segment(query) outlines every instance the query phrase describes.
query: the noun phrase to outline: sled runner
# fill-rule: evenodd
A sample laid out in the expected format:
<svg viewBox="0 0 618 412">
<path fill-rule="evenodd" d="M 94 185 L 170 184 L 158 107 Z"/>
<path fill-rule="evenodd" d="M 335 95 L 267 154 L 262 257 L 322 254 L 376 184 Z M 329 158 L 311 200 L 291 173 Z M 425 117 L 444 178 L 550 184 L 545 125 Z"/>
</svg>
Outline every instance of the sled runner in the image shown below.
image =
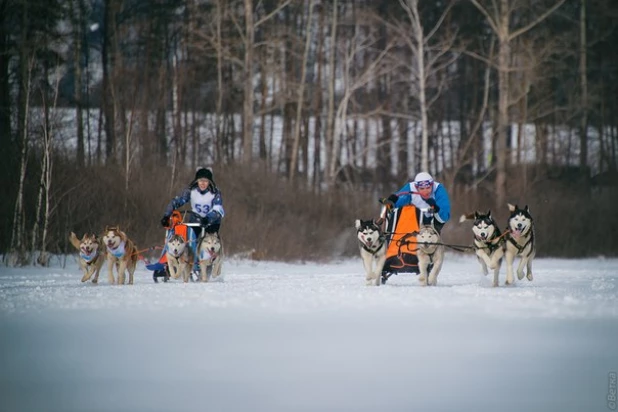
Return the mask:
<svg viewBox="0 0 618 412">
<path fill-rule="evenodd" d="M 382 272 L 382 285 L 386 282 L 388 278 L 394 274 L 405 273 L 419 273 L 418 260 L 416 253 L 417 246 L 416 242 L 416 238 L 412 233 L 419 231 L 419 224 L 422 212 L 413 205 L 407 205 L 400 208 L 393 209 L 392 213 L 387 217 L 385 231 L 387 238 L 388 246 L 386 256 L 386 260 Z"/>
</svg>

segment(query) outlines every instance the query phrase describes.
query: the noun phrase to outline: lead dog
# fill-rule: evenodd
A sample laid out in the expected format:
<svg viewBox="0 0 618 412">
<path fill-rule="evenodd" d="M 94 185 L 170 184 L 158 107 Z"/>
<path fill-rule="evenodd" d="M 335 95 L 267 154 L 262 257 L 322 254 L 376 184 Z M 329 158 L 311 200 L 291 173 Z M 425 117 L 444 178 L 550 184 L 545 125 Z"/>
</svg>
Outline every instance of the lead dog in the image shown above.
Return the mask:
<svg viewBox="0 0 618 412">
<path fill-rule="evenodd" d="M 134 274 L 138 258 L 138 253 L 135 245 L 124 232 L 120 230 L 118 226 L 106 226 L 103 237 L 104 243 L 107 249 L 108 273 L 108 277 L 110 284 L 125 284 L 125 272 L 129 271 L 129 280 L 128 284 L 133 284 L 134 280 Z M 114 277 L 113 269 L 115 265 L 117 272 L 117 281 Z"/>
<path fill-rule="evenodd" d="M 80 282 L 86 282 L 94 275 L 92 283 L 98 283 L 99 274 L 106 257 L 99 238 L 96 234 L 84 234 L 81 240 L 77 237 L 75 233 L 71 232 L 69 239 L 71 244 L 80 252 L 79 257 L 79 265 L 84 274 Z"/>
<path fill-rule="evenodd" d="M 507 270 L 506 285 L 514 283 L 513 274 L 513 262 L 515 257 L 520 257 L 519 264 L 517 270 L 518 279 L 522 280 L 524 276 L 523 268 L 526 266 L 526 276 L 529 281 L 533 281 L 532 266 L 532 260 L 534 259 L 536 251 L 534 225 L 533 219 L 527 205 L 522 210 L 516 205 L 508 204 L 508 208 L 511 213 L 508 221 L 506 239 L 505 255 Z"/>
<path fill-rule="evenodd" d="M 357 237 L 359 244 L 359 249 L 366 275 L 366 285 L 371 285 L 380 286 L 382 271 L 386 258 L 386 241 L 383 233 L 378 224 L 372 220 L 364 220 L 356 219 L 355 224 L 357 232 Z"/>
<path fill-rule="evenodd" d="M 220 237 L 218 233 L 206 233 L 199 243 L 199 260 L 201 279 L 202 282 L 207 282 L 211 279 L 216 280 L 221 274 L 222 263 L 224 258 L 224 248 Z"/>
<path fill-rule="evenodd" d="M 437 286 L 437 278 L 442 268 L 444 253 L 444 245 L 442 244 L 440 235 L 433 225 L 422 225 L 417 232 L 413 232 L 412 235 L 416 236 L 418 265 L 420 273 L 419 280 L 422 286 L 430 285 Z M 431 269 L 429 270 L 430 265 Z"/>
<path fill-rule="evenodd" d="M 488 276 L 488 268 L 493 270 L 493 287 L 499 286 L 499 273 L 504 255 L 504 238 L 501 236 L 499 227 L 489 211 L 485 215 L 476 211 L 474 213 L 460 216 L 460 223 L 469 220 L 474 220 L 472 231 L 474 236 L 473 241 L 475 253 L 481 266 L 483 275 Z"/>
<path fill-rule="evenodd" d="M 167 243 L 166 249 L 168 268 L 172 278 L 177 279 L 181 276 L 185 283 L 189 281 L 194 263 L 195 259 L 194 253 L 192 249 L 181 235 L 176 234 Z"/>
</svg>

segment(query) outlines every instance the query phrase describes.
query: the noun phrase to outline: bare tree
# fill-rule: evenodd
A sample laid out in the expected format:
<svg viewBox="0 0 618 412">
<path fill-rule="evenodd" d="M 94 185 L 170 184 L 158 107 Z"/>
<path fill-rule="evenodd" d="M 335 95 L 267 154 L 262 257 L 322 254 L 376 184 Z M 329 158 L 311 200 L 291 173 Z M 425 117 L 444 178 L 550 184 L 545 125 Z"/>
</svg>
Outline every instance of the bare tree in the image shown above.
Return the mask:
<svg viewBox="0 0 618 412">
<path fill-rule="evenodd" d="M 289 173 L 289 179 L 294 180 L 295 173 L 297 168 L 300 134 L 301 117 L 302 113 L 304 100 L 305 82 L 307 64 L 311 40 L 311 28 L 313 25 L 313 18 L 314 0 L 309 0 L 309 10 L 307 19 L 305 45 L 302 62 L 300 82 L 298 89 L 298 99 L 296 111 L 296 118 L 294 127 L 293 146 L 291 156 L 291 161 Z"/>
<path fill-rule="evenodd" d="M 498 39 L 498 59 L 496 67 L 498 74 L 498 104 L 496 158 L 496 203 L 502 206 L 505 202 L 506 196 L 507 137 L 508 139 L 509 119 L 508 111 L 509 103 L 509 73 L 511 69 L 510 60 L 511 52 L 510 47 L 513 40 L 529 31 L 549 16 L 563 4 L 565 0 L 558 0 L 534 19 L 518 28 L 511 28 L 512 15 L 518 1 L 500 0 L 470 0 L 475 7 L 484 15 L 488 24 Z"/>
</svg>

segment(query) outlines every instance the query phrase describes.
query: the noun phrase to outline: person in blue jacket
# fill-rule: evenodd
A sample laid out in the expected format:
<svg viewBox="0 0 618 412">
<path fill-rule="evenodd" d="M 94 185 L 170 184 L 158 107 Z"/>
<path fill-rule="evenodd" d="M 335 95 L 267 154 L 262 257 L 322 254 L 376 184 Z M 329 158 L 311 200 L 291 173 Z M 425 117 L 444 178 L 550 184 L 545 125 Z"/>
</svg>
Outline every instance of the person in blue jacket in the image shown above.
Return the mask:
<svg viewBox="0 0 618 412">
<path fill-rule="evenodd" d="M 221 222 L 225 214 L 222 201 L 221 193 L 217 187 L 214 180 L 211 168 L 199 167 L 196 172 L 194 180 L 183 190 L 181 194 L 173 198 L 167 206 L 161 221 L 162 226 L 169 227 L 172 212 L 188 202 L 190 202 L 192 210 L 188 215 L 187 223 L 201 223 L 205 228 L 205 233 L 213 233 L 219 231 Z M 201 231 L 200 228 L 194 228 L 198 237 Z"/>
<path fill-rule="evenodd" d="M 401 207 L 405 205 L 413 205 L 420 209 L 428 209 L 423 216 L 423 224 L 430 224 L 433 219 L 433 224 L 437 231 L 440 233 L 444 225 L 450 218 L 451 207 L 448 194 L 444 186 L 440 183 L 435 181 L 429 173 L 425 172 L 421 172 L 416 175 L 413 181 L 408 182 L 401 188 L 387 198 L 382 199 L 382 203 L 391 208 Z"/>
</svg>

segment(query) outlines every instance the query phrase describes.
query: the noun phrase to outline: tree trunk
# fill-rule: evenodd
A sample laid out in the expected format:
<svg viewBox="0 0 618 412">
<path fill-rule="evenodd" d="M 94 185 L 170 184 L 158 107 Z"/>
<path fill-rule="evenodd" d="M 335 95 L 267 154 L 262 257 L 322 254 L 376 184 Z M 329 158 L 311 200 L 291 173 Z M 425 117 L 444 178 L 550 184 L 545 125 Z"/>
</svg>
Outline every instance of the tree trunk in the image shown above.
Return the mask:
<svg viewBox="0 0 618 412">
<path fill-rule="evenodd" d="M 303 55 L 300 80 L 300 84 L 298 88 L 298 97 L 296 112 L 296 116 L 294 128 L 293 144 L 291 156 L 291 161 L 289 173 L 289 180 L 293 182 L 295 175 L 298 161 L 300 137 L 300 127 L 303 108 L 305 84 L 306 70 L 311 39 L 311 28 L 313 24 L 313 16 L 314 0 L 309 0 L 309 9 L 306 26 L 305 47 Z"/>
<path fill-rule="evenodd" d="M 580 59 L 579 63 L 580 75 L 581 99 L 581 107 L 580 144 L 580 158 L 579 160 L 582 177 L 588 177 L 587 161 L 588 153 L 588 137 L 587 133 L 588 129 L 588 97 L 587 74 L 587 54 L 586 21 L 586 0 L 580 0 Z"/>
<path fill-rule="evenodd" d="M 253 81 L 253 64 L 254 32 L 253 0 L 244 0 L 245 16 L 245 34 L 244 67 L 244 91 L 243 114 L 243 152 L 242 158 L 244 163 L 250 163 L 252 158 L 253 142 L 253 102 L 254 98 Z"/>
</svg>

